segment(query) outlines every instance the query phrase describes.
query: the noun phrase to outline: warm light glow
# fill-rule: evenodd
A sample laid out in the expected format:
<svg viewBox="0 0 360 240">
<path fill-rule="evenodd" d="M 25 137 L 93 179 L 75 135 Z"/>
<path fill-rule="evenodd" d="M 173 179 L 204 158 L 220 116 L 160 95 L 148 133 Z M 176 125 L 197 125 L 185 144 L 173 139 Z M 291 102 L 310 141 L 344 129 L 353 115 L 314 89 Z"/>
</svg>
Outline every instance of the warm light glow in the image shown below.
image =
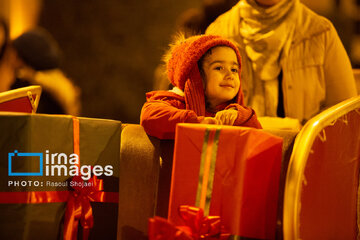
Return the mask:
<svg viewBox="0 0 360 240">
<path fill-rule="evenodd" d="M 37 25 L 38 18 L 41 8 L 42 0 L 10 0 L 9 3 L 9 15 L 10 35 L 10 39 L 14 39 L 25 31 Z"/>
</svg>

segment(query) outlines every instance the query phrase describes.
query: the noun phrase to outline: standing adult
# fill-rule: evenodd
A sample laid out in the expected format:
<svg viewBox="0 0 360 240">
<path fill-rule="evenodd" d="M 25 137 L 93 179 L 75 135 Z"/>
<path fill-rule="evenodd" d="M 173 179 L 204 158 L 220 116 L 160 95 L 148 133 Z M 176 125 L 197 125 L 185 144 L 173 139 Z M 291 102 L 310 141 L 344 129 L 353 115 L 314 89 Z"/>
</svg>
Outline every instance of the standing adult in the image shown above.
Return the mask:
<svg viewBox="0 0 360 240">
<path fill-rule="evenodd" d="M 40 27 L 36 27 L 23 33 L 15 39 L 11 41 L 10 48 L 12 60 L 13 81 L 11 85 L 11 89 L 15 89 L 32 85 L 42 85 L 42 93 L 37 112 L 49 114 L 68 114 L 76 116 L 80 116 L 81 104 L 80 99 L 81 91 L 64 73 L 60 68 L 61 54 L 60 48 L 55 40 L 48 31 Z"/>
<path fill-rule="evenodd" d="M 208 28 L 206 33 L 224 36 L 237 44 L 242 57 L 242 78 L 245 104 L 253 108 L 258 116 L 285 117 L 296 119 L 303 123 L 321 111 L 341 101 L 357 95 L 355 82 L 349 58 L 334 27 L 330 21 L 312 11 L 297 0 L 240 0 L 234 7 L 217 18 Z"/>
</svg>

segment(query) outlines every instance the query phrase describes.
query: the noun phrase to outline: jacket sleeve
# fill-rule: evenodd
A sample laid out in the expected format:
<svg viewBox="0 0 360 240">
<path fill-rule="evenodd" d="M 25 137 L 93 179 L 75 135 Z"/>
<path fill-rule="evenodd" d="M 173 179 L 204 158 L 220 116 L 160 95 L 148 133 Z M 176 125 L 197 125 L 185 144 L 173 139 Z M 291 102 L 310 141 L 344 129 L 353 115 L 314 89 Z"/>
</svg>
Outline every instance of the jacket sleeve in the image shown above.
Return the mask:
<svg viewBox="0 0 360 240">
<path fill-rule="evenodd" d="M 257 118 L 256 114 L 254 110 L 248 107 L 242 106 L 239 104 L 235 104 L 235 103 L 227 106 L 225 109 L 236 109 L 238 112 L 238 116 L 233 125 L 236 126 L 240 126 L 251 127 L 255 128 L 262 129 L 262 127 L 260 123 Z"/>
<path fill-rule="evenodd" d="M 325 108 L 329 107 L 335 104 L 352 97 L 357 95 L 356 85 L 351 65 L 349 58 L 335 29 L 331 23 L 330 30 L 326 32 L 325 43 L 325 47 L 324 70 L 326 85 L 326 93 Z"/>
<path fill-rule="evenodd" d="M 144 128 L 147 134 L 162 139 L 174 139 L 175 135 L 175 129 L 177 123 L 199 123 L 204 117 L 198 117 L 194 111 L 182 109 L 179 109 L 177 105 L 181 103 L 175 100 L 168 101 L 160 100 L 150 100 L 144 104 L 141 113 L 141 118 L 140 123 Z"/>
</svg>

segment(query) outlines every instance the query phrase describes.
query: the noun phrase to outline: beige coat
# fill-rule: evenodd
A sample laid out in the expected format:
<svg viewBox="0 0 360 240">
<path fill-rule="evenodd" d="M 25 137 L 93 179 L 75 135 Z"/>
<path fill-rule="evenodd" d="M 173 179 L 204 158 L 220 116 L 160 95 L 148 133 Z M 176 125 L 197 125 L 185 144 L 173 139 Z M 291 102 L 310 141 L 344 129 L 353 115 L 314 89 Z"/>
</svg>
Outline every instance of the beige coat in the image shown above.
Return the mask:
<svg viewBox="0 0 360 240">
<path fill-rule="evenodd" d="M 300 4 L 295 30 L 292 40 L 285 48 L 280 60 L 283 73 L 283 87 L 285 116 L 295 118 L 302 122 L 310 118 L 321 111 L 339 102 L 356 95 L 357 93 L 355 82 L 349 58 L 339 38 L 335 29 L 329 20 L 316 14 L 302 4 Z M 205 33 L 221 35 L 235 42 L 239 39 L 239 21 L 233 17 L 239 18 L 237 8 L 235 6 L 212 23 Z M 242 75 L 243 89 L 245 97 L 245 105 L 252 93 L 247 89 L 246 78 L 248 73 L 245 66 L 250 63 L 241 49 L 243 69 Z M 274 86 L 274 91 L 277 91 L 278 86 Z"/>
</svg>

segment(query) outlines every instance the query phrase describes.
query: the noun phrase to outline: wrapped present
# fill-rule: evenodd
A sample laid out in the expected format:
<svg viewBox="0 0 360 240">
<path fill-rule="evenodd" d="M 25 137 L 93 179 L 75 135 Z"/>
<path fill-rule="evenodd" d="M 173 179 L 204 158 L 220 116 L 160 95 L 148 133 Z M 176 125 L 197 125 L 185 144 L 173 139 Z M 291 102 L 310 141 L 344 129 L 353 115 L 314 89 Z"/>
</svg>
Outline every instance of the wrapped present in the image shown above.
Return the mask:
<svg viewBox="0 0 360 240">
<path fill-rule="evenodd" d="M 258 129 L 240 127 L 194 124 L 178 124 L 176 130 L 174 158 L 169 208 L 169 220 L 176 225 L 182 225 L 182 220 L 178 213 L 179 206 L 184 205 L 196 206 L 204 209 L 205 216 L 220 216 L 222 224 L 234 237 L 240 237 L 260 239 L 275 239 L 276 219 L 282 151 L 282 139 Z"/>
<path fill-rule="evenodd" d="M 62 115 L 20 114 L 0 113 L 0 179 L 0 239 L 116 239 L 118 207 L 118 198 L 119 156 L 121 125 L 119 121 L 71 117 Z"/>
</svg>

